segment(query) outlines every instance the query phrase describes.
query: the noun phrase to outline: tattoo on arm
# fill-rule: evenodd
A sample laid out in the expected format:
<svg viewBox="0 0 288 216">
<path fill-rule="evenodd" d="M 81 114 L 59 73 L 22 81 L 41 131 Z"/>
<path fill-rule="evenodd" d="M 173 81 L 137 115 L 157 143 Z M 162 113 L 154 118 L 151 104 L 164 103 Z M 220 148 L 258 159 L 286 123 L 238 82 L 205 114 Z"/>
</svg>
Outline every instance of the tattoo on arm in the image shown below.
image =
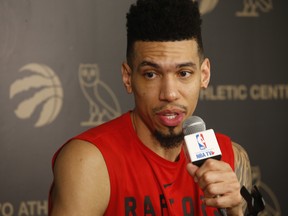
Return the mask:
<svg viewBox="0 0 288 216">
<path fill-rule="evenodd" d="M 235 172 L 239 182 L 240 182 L 241 187 L 244 186 L 249 190 L 247 191 L 251 191 L 252 187 L 252 178 L 251 167 L 248 155 L 244 148 L 242 147 L 238 144 L 233 142 L 234 160 L 234 162 Z M 244 211 L 246 208 L 246 203 L 243 198 L 243 203 L 242 205 Z"/>
</svg>

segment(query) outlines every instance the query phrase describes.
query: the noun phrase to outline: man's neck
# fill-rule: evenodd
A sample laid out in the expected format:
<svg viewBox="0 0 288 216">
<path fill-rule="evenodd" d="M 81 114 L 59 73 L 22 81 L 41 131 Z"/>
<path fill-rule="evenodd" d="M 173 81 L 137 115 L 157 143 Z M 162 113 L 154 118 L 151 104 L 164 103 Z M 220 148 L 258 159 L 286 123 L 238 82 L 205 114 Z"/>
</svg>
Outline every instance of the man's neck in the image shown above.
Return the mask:
<svg viewBox="0 0 288 216">
<path fill-rule="evenodd" d="M 169 161 L 174 162 L 178 160 L 179 159 L 180 151 L 181 153 L 182 144 L 181 144 L 176 147 L 167 148 L 163 147 L 160 143 L 151 132 L 148 128 L 143 129 L 141 124 L 138 123 L 132 110 L 131 114 L 131 118 L 134 129 L 137 135 L 143 144 L 152 151 L 161 157 Z"/>
</svg>

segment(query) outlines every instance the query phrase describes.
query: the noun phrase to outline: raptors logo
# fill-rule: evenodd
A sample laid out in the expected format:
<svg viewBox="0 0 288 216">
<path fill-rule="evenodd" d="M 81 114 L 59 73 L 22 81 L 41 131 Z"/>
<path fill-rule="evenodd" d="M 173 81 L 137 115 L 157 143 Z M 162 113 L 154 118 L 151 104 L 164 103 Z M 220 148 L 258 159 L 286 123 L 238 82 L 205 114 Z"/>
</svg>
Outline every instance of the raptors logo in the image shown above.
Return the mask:
<svg viewBox="0 0 288 216">
<path fill-rule="evenodd" d="M 63 91 L 61 83 L 59 78 L 55 72 L 48 66 L 43 64 L 34 63 L 30 63 L 20 68 L 19 72 L 25 77 L 23 77 L 16 80 L 11 84 L 10 89 L 10 99 L 18 103 L 17 107 L 14 111 L 16 115 L 19 119 L 31 119 L 34 115 L 38 116 L 37 121 L 34 125 L 36 127 L 41 127 L 49 124 L 53 122 L 56 118 L 61 110 L 62 105 L 63 101 Z"/>
</svg>

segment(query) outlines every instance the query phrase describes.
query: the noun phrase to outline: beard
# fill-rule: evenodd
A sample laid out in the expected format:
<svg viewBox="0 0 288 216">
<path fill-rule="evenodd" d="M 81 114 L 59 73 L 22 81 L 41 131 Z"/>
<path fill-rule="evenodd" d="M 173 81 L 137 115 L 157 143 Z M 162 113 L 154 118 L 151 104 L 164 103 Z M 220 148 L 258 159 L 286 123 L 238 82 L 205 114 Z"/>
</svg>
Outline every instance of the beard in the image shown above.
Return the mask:
<svg viewBox="0 0 288 216">
<path fill-rule="evenodd" d="M 158 140 L 161 146 L 162 147 L 166 149 L 170 149 L 178 147 L 182 144 L 184 139 L 184 135 L 182 131 L 180 133 L 176 134 L 174 131 L 174 128 L 176 127 L 169 127 L 169 134 L 165 134 L 161 132 L 156 130 L 154 133 L 155 138 Z"/>
</svg>

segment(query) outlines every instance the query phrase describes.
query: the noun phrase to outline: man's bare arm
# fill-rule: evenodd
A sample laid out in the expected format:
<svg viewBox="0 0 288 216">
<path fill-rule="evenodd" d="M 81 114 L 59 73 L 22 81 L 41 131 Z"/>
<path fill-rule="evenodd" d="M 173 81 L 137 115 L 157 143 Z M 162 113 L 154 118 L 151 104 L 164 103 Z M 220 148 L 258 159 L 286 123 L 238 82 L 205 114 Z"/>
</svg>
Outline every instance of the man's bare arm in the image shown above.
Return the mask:
<svg viewBox="0 0 288 216">
<path fill-rule="evenodd" d="M 234 158 L 235 156 L 234 162 L 235 168 L 235 172 L 237 177 L 239 181 L 241 186 L 245 186 L 249 191 L 251 191 L 252 185 L 252 177 L 250 161 L 247 153 L 243 147 L 238 144 L 234 142 L 233 141 Z M 243 208 L 243 212 L 246 208 L 246 203 L 244 199 L 243 200 L 243 205 L 242 203 Z"/>
<path fill-rule="evenodd" d="M 52 193 L 52 206 L 51 216 L 79 216 L 83 215 L 88 216 L 103 215 L 108 205 L 110 194 L 110 186 L 107 168 L 103 158 L 99 150 L 93 145 L 87 142 L 77 140 L 73 140 L 63 148 L 57 158 L 54 169 L 54 187 Z"/>
</svg>

